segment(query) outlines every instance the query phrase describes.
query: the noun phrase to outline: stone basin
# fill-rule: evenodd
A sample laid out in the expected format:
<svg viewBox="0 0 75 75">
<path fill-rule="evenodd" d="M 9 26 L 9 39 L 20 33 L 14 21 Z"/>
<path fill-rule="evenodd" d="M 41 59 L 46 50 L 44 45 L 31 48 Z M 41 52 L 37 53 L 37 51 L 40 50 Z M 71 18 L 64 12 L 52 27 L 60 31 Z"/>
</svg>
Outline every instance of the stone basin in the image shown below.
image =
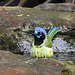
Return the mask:
<svg viewBox="0 0 75 75">
<path fill-rule="evenodd" d="M 21 75 L 69 75 L 67 74 L 74 75 L 75 73 L 75 60 L 73 60 L 72 62 L 71 58 L 67 60 L 69 57 L 73 57 L 72 59 L 74 59 L 75 57 L 74 48 L 75 50 L 75 13 L 71 12 L 57 11 L 48 11 L 40 10 L 32 8 L 13 7 L 12 7 L 0 7 L 0 70 L 1 68 L 0 73 L 2 75 Z M 34 31 L 34 28 L 38 26 L 40 26 L 47 30 L 48 32 L 52 27 L 57 26 L 59 28 L 59 32 L 58 33 L 53 39 L 53 49 L 54 55 L 53 59 L 45 59 L 39 58 L 41 59 L 35 58 L 33 58 L 29 56 L 29 54 L 31 50 L 31 41 L 33 37 L 32 35 Z M 55 44 L 59 42 L 59 44 L 57 45 Z M 68 56 L 65 60 L 66 55 Z M 23 55 L 18 55 L 21 54 Z M 62 60 L 63 58 L 64 60 Z M 14 53 L 16 54 L 13 54 Z"/>
</svg>

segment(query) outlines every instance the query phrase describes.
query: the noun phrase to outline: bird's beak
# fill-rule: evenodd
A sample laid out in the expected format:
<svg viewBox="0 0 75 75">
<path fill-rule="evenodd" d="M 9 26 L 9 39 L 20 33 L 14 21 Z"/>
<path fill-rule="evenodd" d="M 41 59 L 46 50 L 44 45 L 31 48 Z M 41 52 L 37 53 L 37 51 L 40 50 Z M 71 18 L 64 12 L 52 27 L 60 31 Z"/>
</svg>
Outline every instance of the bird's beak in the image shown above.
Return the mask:
<svg viewBox="0 0 75 75">
<path fill-rule="evenodd" d="M 32 34 L 32 36 L 35 36 L 35 34 Z"/>
<path fill-rule="evenodd" d="M 37 32 L 35 32 L 32 34 L 33 36 L 37 35 Z"/>
</svg>

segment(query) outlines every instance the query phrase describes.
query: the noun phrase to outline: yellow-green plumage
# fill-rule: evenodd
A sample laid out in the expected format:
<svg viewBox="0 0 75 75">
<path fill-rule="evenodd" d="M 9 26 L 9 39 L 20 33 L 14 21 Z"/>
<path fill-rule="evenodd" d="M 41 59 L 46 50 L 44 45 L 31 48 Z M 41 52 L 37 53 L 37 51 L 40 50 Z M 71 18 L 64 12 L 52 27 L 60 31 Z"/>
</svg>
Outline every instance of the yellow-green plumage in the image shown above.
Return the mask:
<svg viewBox="0 0 75 75">
<path fill-rule="evenodd" d="M 52 58 L 53 57 L 52 44 L 52 40 L 53 36 L 57 33 L 58 29 L 59 28 L 55 27 L 50 31 L 48 32 L 48 36 L 46 33 L 46 37 L 43 43 L 39 46 L 35 46 L 34 43 L 34 38 L 32 41 L 32 45 L 31 56 L 33 57 L 46 58 Z"/>
</svg>

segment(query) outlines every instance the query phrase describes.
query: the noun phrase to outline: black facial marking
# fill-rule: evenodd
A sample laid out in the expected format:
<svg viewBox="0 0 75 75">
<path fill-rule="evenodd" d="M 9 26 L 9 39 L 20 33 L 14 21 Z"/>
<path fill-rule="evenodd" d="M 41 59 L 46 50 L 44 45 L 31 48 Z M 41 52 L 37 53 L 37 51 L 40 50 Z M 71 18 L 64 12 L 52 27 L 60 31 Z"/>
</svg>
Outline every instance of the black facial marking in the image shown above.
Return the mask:
<svg viewBox="0 0 75 75">
<path fill-rule="evenodd" d="M 37 34 L 38 36 L 41 35 L 39 31 Z"/>
<path fill-rule="evenodd" d="M 44 41 L 45 37 L 45 34 L 43 33 L 38 32 L 36 36 L 35 34 L 34 37 L 34 45 L 37 46 L 41 45 Z M 41 37 L 39 39 L 37 36 L 37 35 L 39 36 Z M 39 35 L 43 35 L 41 36 Z"/>
</svg>

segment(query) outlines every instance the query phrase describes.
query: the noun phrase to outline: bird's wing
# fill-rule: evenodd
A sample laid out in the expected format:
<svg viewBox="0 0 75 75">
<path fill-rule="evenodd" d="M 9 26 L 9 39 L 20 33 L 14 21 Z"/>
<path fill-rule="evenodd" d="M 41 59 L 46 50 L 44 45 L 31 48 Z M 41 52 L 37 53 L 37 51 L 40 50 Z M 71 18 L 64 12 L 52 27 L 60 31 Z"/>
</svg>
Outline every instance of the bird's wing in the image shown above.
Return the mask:
<svg viewBox="0 0 75 75">
<path fill-rule="evenodd" d="M 46 47 L 51 48 L 52 48 L 52 41 L 48 35 L 47 38 L 47 39 L 45 43 Z"/>
<path fill-rule="evenodd" d="M 58 32 L 58 28 L 57 27 L 53 27 L 48 33 L 46 42 L 46 46 L 50 48 L 52 47 L 52 39 L 57 32 Z"/>
</svg>

